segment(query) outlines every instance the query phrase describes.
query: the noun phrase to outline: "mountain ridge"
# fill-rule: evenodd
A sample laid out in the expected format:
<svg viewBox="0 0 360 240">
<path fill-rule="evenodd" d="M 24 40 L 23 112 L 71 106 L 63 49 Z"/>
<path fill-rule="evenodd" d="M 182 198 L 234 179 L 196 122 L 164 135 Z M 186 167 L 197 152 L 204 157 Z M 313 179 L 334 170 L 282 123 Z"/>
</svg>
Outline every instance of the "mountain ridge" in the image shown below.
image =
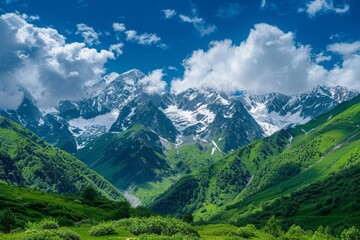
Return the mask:
<svg viewBox="0 0 360 240">
<path fill-rule="evenodd" d="M 6 118 L 0 116 L 0 165 L 1 179 L 6 181 L 11 184 L 26 187 L 37 188 L 47 192 L 64 194 L 69 193 L 76 193 L 88 186 L 92 186 L 104 196 L 112 199 L 125 200 L 121 193 L 101 176 L 88 168 L 85 164 L 68 153 L 58 149 L 50 145 L 28 130 Z"/>
<path fill-rule="evenodd" d="M 331 87 L 320 86 L 305 93 L 289 96 L 274 93 L 260 96 L 251 96 L 245 93 L 239 96 L 229 96 L 211 89 L 189 89 L 176 95 L 171 93 L 153 94 L 149 95 L 144 92 L 141 80 L 146 75 L 138 70 L 131 70 L 121 74 L 112 73 L 104 77 L 103 81 L 94 86 L 95 91 L 86 99 L 78 101 L 63 101 L 54 109 L 39 109 L 33 101 L 25 99 L 18 111 L 2 111 L 1 113 L 26 126 L 47 141 L 77 156 L 94 169 L 101 172 L 105 178 L 124 190 L 141 198 L 149 200 L 149 189 L 165 190 L 179 178 L 190 171 L 195 171 L 208 164 L 216 163 L 226 154 L 240 147 L 262 138 L 275 131 L 305 122 L 324 112 L 331 110 L 341 102 L 353 97 L 359 92 L 340 87 Z M 135 175 L 143 169 L 148 169 L 150 174 L 140 178 L 125 174 L 119 174 L 125 169 L 115 168 L 120 171 L 114 174 L 112 165 L 123 166 Z M 132 163 L 127 161 L 135 156 L 143 160 L 134 165 L 137 169 L 130 169 Z M 108 151 L 116 152 L 115 156 L 110 156 L 106 159 L 100 156 L 107 156 Z M 153 144 L 137 138 L 141 137 L 153 139 Z M 131 148 L 131 144 L 147 151 L 141 151 Z M 158 162 L 163 162 L 163 170 L 156 167 Z M 105 146 L 101 148 L 94 148 L 95 143 Z M 153 166 L 157 173 L 150 173 Z M 108 143 L 101 143 L 105 139 L 109 139 Z M 119 153 L 118 148 L 125 150 Z"/>
<path fill-rule="evenodd" d="M 279 216 L 290 224 L 294 223 L 311 228 L 316 228 L 322 223 L 337 227 L 351 223 L 360 217 L 353 213 L 353 206 L 357 207 L 357 197 L 358 191 L 345 182 L 359 182 L 358 168 L 360 164 L 360 95 L 352 100 L 344 102 L 331 111 L 320 116 L 303 125 L 294 126 L 277 132 L 271 136 L 254 142 L 239 149 L 229 154 L 223 159 L 190 175 L 186 176 L 152 203 L 149 207 L 163 214 L 180 215 L 188 211 L 192 212 L 197 222 L 222 222 L 226 221 L 239 225 L 246 223 L 264 224 L 271 215 Z M 236 179 L 230 178 L 224 192 L 216 188 L 224 177 L 219 177 L 221 172 L 227 172 L 229 177 L 238 171 L 230 165 L 233 164 L 243 172 L 249 171 L 250 175 L 243 175 L 242 179 L 245 183 L 238 189 L 232 188 L 230 183 Z M 310 217 L 318 223 L 314 227 L 305 221 Z M 170 203 L 178 200 L 179 209 L 174 209 Z M 184 194 L 184 198 L 179 197 L 180 192 Z M 185 201 L 188 195 L 191 202 Z M 333 221 L 325 222 L 330 217 Z M 317 194 L 324 191 L 325 195 Z M 339 183 L 332 178 L 339 179 Z M 328 202 L 326 198 L 332 198 Z M 319 202 L 313 200 L 319 198 Z"/>
</svg>

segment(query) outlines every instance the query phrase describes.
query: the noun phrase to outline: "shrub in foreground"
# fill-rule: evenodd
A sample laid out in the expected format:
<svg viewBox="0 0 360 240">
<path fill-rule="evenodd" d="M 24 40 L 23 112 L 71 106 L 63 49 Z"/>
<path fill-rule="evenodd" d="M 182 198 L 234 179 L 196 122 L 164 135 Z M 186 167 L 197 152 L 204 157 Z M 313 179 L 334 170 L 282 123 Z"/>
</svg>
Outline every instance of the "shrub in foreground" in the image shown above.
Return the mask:
<svg viewBox="0 0 360 240">
<path fill-rule="evenodd" d="M 311 239 L 314 240 L 331 240 L 335 238 L 331 235 L 328 227 L 326 228 L 325 229 L 322 225 L 316 230 L 318 231 L 315 231 Z"/>
<path fill-rule="evenodd" d="M 48 229 L 57 229 L 59 228 L 59 224 L 58 224 L 57 220 L 53 219 L 49 218 L 51 219 L 44 219 L 39 222 L 33 222 L 35 223 L 30 222 L 27 224 L 27 228 L 28 230 L 33 229 L 41 230 Z"/>
<path fill-rule="evenodd" d="M 293 224 L 289 229 L 287 233 L 287 234 L 292 235 L 303 235 L 305 234 L 305 230 L 303 230 L 300 226 Z"/>
<path fill-rule="evenodd" d="M 74 225 L 77 227 L 83 226 L 90 227 L 95 225 L 98 224 L 98 221 L 93 219 L 83 219 L 83 220 L 76 222 Z"/>
<path fill-rule="evenodd" d="M 99 224 L 95 226 L 94 226 L 90 229 L 89 234 L 92 236 L 99 236 L 114 235 L 118 234 L 116 229 L 113 223 L 111 222 L 104 222 Z"/>
<path fill-rule="evenodd" d="M 181 234 L 181 236 L 189 236 L 198 237 L 199 235 L 195 229 L 191 225 L 180 220 L 175 218 L 165 217 L 157 217 L 153 217 L 145 218 L 135 218 L 125 219 L 118 221 L 118 224 L 125 227 L 127 231 L 128 231 L 136 235 L 149 234 L 162 235 L 167 236 L 171 236 L 177 234 Z"/>
<path fill-rule="evenodd" d="M 251 238 L 256 236 L 255 233 L 257 230 L 255 226 L 250 224 L 244 227 L 239 227 L 235 233 L 232 233 L 232 235 L 235 235 L 246 239 Z"/>
<path fill-rule="evenodd" d="M 348 229 L 345 229 L 341 234 L 341 240 L 360 240 L 360 230 L 354 226 Z"/>
<path fill-rule="evenodd" d="M 79 235 L 72 231 L 68 230 L 30 230 L 32 231 L 27 231 L 24 240 L 79 240 L 81 239 Z"/>
<path fill-rule="evenodd" d="M 177 234 L 172 236 L 162 236 L 151 234 L 143 234 L 145 235 L 140 235 L 139 238 L 141 240 L 199 240 L 199 238 L 198 237 L 190 236 L 182 236 L 181 234 Z"/>
<path fill-rule="evenodd" d="M 276 216 L 272 216 L 265 225 L 264 230 L 266 233 L 270 234 L 275 237 L 280 237 L 283 233 L 281 226 L 279 222 L 275 217 Z"/>
</svg>

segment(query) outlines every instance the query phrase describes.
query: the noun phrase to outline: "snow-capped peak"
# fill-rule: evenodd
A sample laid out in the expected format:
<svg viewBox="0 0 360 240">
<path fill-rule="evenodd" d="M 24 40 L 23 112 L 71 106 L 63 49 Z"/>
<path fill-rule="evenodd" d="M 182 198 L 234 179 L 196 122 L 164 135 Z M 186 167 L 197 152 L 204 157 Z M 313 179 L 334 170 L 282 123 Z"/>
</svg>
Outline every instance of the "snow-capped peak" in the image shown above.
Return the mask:
<svg viewBox="0 0 360 240">
<path fill-rule="evenodd" d="M 270 94 L 255 96 L 245 94 L 240 97 L 242 101 L 252 116 L 263 129 L 266 135 L 270 135 L 276 131 L 294 124 L 300 124 L 305 123 L 311 119 L 320 115 L 332 109 L 340 103 L 344 101 L 349 100 L 358 95 L 358 91 L 339 86 L 333 87 L 320 85 L 311 90 L 303 93 L 291 95 L 277 94 L 274 93 Z"/>
<path fill-rule="evenodd" d="M 106 83 L 106 84 L 110 84 L 112 82 L 121 75 L 115 72 L 111 72 L 113 73 L 108 74 L 105 76 L 103 78 Z"/>
</svg>

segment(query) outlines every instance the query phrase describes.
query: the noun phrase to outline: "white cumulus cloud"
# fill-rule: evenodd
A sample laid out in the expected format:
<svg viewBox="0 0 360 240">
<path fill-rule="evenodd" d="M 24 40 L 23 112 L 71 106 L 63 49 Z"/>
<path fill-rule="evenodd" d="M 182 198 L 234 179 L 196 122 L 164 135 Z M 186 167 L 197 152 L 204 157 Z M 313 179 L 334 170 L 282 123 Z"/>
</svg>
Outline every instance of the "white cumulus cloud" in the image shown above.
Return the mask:
<svg viewBox="0 0 360 240">
<path fill-rule="evenodd" d="M 123 49 L 124 45 L 123 43 L 116 43 L 118 44 L 114 44 L 110 46 L 109 51 L 111 52 L 113 52 L 117 55 L 115 56 L 119 56 L 123 54 L 122 47 Z"/>
<path fill-rule="evenodd" d="M 108 60 L 114 58 L 114 54 L 106 50 L 97 51 L 96 49 L 86 47 L 84 43 L 73 42 L 68 44 L 65 37 L 52 28 L 46 28 L 38 27 L 28 22 L 16 13 L 8 13 L 0 16 L 0 31 L 3 35 L 0 39 L 0 74 L 1 108 L 7 108 L 14 109 L 21 103 L 23 95 L 22 89 L 25 89 L 32 95 L 39 105 L 44 107 L 56 105 L 59 101 L 67 99 L 76 100 L 86 96 L 86 88 L 101 80 L 101 76 L 105 71 L 104 65 Z"/>
<path fill-rule="evenodd" d="M 325 76 L 329 85 L 340 85 L 345 86 L 349 88 L 360 90 L 360 55 L 356 54 L 352 55 L 352 56 L 345 59 L 344 60 L 341 65 L 337 65 L 332 69 L 329 71 L 325 71 Z"/>
<path fill-rule="evenodd" d="M 322 52 L 318 54 L 315 56 L 315 62 L 318 63 L 324 62 L 326 61 L 330 61 L 332 58 L 332 56 L 328 55 L 326 55 Z"/>
<path fill-rule="evenodd" d="M 351 88 L 355 89 L 360 90 L 360 41 L 356 41 L 351 43 L 336 43 L 328 46 L 328 50 L 337 54 L 340 54 L 343 58 L 342 64 L 337 64 L 334 68 L 326 72 L 326 77 L 329 84 L 334 85 L 342 85 Z"/>
<path fill-rule="evenodd" d="M 131 41 L 136 42 L 141 45 L 151 45 L 157 43 L 159 43 L 161 40 L 162 39 L 155 34 L 153 33 L 148 33 L 138 34 L 137 31 L 133 30 L 129 30 L 125 32 L 127 41 Z"/>
<path fill-rule="evenodd" d="M 163 9 L 162 12 L 164 14 L 164 18 L 169 19 L 174 17 L 174 15 L 175 17 L 177 13 L 176 12 L 174 9 Z"/>
<path fill-rule="evenodd" d="M 113 25 L 112 25 L 115 32 L 122 32 L 126 30 L 125 24 L 124 23 L 120 23 L 114 22 Z"/>
<path fill-rule="evenodd" d="M 309 16 L 313 17 L 320 13 L 327 13 L 331 12 L 339 14 L 343 14 L 349 11 L 350 7 L 349 5 L 344 3 L 340 6 L 335 6 L 333 0 L 311 0 L 306 6 L 306 12 Z M 300 10 L 303 11 L 305 10 Z"/>
<path fill-rule="evenodd" d="M 159 94 L 165 92 L 166 86 L 167 85 L 165 81 L 163 80 L 164 72 L 163 74 L 163 69 L 156 69 L 140 80 L 140 82 L 142 85 L 145 93 L 149 94 L 151 95 L 156 93 Z"/>
<path fill-rule="evenodd" d="M 212 24 L 208 24 L 203 18 L 200 18 L 195 15 L 194 17 L 190 17 L 185 15 L 179 15 L 181 21 L 183 22 L 192 24 L 198 33 L 202 36 L 204 36 L 212 33 L 216 31 L 217 27 L 216 26 Z M 196 13 L 196 11 L 197 10 L 193 9 L 193 12 Z"/>
<path fill-rule="evenodd" d="M 311 66 L 310 55 L 310 47 L 294 43 L 294 33 L 285 33 L 276 27 L 266 24 L 258 24 L 251 30 L 247 39 L 239 45 L 235 45 L 229 40 L 212 42 L 208 51 L 200 50 L 194 51 L 192 55 L 183 62 L 185 69 L 184 75 L 182 79 L 177 79 L 172 82 L 172 91 L 177 92 L 183 91 L 190 87 L 199 89 L 204 88 L 212 88 L 229 94 L 239 91 L 245 90 L 252 93 L 261 93 L 276 92 L 291 93 L 300 92 L 314 85 L 314 83 L 308 82 L 308 70 Z"/>
<path fill-rule="evenodd" d="M 360 41 L 354 41 L 356 42 L 348 43 L 336 43 L 329 46 L 328 45 L 328 50 L 332 52 L 340 54 L 344 56 L 344 57 L 353 55 L 354 54 L 359 53 L 360 49 Z"/>
<path fill-rule="evenodd" d="M 87 24 L 80 23 L 82 24 L 77 24 L 77 30 L 76 34 L 80 35 L 84 38 L 84 42 L 91 46 L 95 44 L 96 45 L 100 44 L 99 38 L 99 34 L 91 27 L 86 25 Z"/>
<path fill-rule="evenodd" d="M 165 49 L 167 48 L 167 44 L 161 43 L 161 38 L 155 33 L 147 33 L 147 32 L 139 34 L 136 30 L 127 30 L 126 26 L 122 23 L 118 23 L 114 22 L 113 24 L 113 28 L 116 35 L 117 40 L 121 40 L 124 36 L 126 41 L 134 42 L 140 45 L 144 45 L 148 46 L 151 45 L 155 45 L 160 48 Z"/>
<path fill-rule="evenodd" d="M 253 94 L 261 94 L 275 92 L 287 94 L 298 93 L 309 90 L 319 84 L 334 86 L 340 85 L 353 89 L 360 90 L 360 41 L 345 43 L 335 43 L 328 46 L 327 51 L 314 55 L 311 51 L 311 47 L 296 42 L 293 32 L 286 33 L 274 26 L 263 23 L 256 25 L 250 32 L 246 40 L 236 46 L 229 40 L 211 42 L 208 50 L 195 50 L 191 56 L 182 62 L 185 70 L 182 78 L 174 79 L 171 83 L 171 92 L 178 93 L 190 88 L 200 89 L 209 88 L 230 94 L 240 91 L 246 91 Z M 333 54 L 338 54 L 342 57 L 332 68 L 326 69 L 321 63 L 327 61 L 334 61 Z"/>
</svg>

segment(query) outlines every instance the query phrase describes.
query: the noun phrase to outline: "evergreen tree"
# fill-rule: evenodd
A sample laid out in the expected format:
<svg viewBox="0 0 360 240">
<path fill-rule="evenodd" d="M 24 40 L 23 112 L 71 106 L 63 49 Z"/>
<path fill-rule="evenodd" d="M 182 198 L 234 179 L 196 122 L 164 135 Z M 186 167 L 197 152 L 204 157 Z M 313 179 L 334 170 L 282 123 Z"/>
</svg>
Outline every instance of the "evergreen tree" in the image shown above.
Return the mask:
<svg viewBox="0 0 360 240">
<path fill-rule="evenodd" d="M 2 231 L 6 233 L 9 233 L 16 225 L 16 221 L 15 217 L 13 213 L 10 209 L 6 208 L 6 209 L 0 212 L 0 231 Z"/>
<path fill-rule="evenodd" d="M 193 219 L 194 219 L 192 214 L 190 213 L 185 213 L 183 216 L 183 221 L 184 221 L 191 224 L 192 222 L 193 224 Z"/>
<path fill-rule="evenodd" d="M 93 187 L 89 186 L 85 188 L 82 193 L 82 198 L 87 201 L 92 202 L 95 200 L 98 195 L 98 192 Z"/>
<path fill-rule="evenodd" d="M 275 217 L 276 216 L 272 216 L 268 221 L 266 224 L 264 229 L 265 231 L 266 232 L 274 236 L 274 237 L 278 237 L 282 235 L 283 233 L 281 226 L 279 222 Z"/>
</svg>

